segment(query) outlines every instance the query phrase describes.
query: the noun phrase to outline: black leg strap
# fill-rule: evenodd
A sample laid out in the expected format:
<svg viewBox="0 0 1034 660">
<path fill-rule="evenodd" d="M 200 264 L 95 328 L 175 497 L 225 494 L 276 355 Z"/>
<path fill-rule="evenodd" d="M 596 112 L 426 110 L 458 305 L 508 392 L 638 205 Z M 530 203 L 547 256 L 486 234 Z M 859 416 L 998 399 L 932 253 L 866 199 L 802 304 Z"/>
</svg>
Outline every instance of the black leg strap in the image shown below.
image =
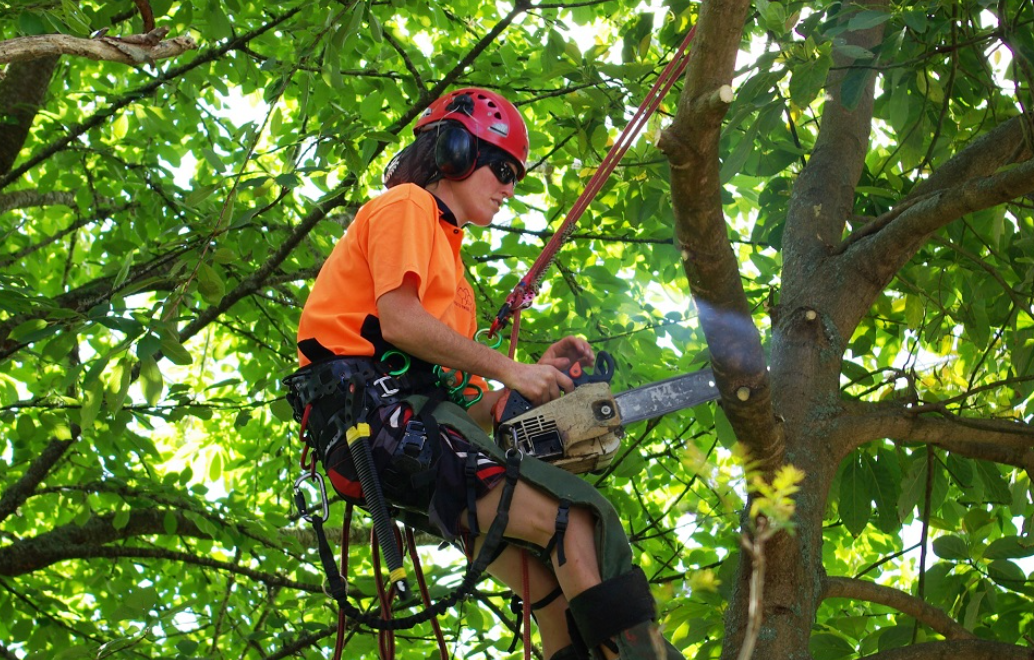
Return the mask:
<svg viewBox="0 0 1034 660">
<path fill-rule="evenodd" d="M 465 477 L 467 501 L 468 521 L 468 526 L 471 539 L 475 539 L 479 534 L 479 528 L 477 520 L 476 499 L 476 486 L 477 472 L 478 452 L 474 444 L 468 447 L 465 465 Z"/>
<path fill-rule="evenodd" d="M 562 588 L 558 585 L 554 590 L 539 600 L 531 604 L 532 611 L 540 610 L 553 602 L 563 594 Z"/>
<path fill-rule="evenodd" d="M 560 499 L 559 504 L 558 511 L 555 522 L 555 533 L 551 538 L 545 549 L 546 557 L 551 556 L 553 549 L 556 548 L 558 559 L 558 565 L 562 566 L 566 563 L 566 559 L 564 547 L 564 539 L 569 520 L 569 513 L 571 502 L 565 499 Z"/>
<path fill-rule="evenodd" d="M 607 642 L 618 633 L 634 626 L 654 619 L 656 615 L 654 601 L 645 575 L 640 568 L 636 567 L 630 571 L 588 589 L 569 601 L 569 611 L 587 647 L 592 650 Z"/>
</svg>

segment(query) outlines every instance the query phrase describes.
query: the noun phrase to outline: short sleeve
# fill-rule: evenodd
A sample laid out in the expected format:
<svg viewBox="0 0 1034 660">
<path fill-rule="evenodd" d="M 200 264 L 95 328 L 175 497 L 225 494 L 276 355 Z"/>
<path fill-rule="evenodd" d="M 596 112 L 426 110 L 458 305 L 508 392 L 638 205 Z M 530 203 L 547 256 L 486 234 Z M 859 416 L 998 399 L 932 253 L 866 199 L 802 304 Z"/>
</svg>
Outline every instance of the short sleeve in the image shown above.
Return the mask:
<svg viewBox="0 0 1034 660">
<path fill-rule="evenodd" d="M 411 196 L 399 199 L 378 209 L 370 218 L 369 227 L 365 249 L 373 280 L 373 293 L 375 301 L 382 295 L 399 287 L 409 272 L 418 278 L 418 297 L 423 298 L 428 281 L 434 233 L 437 228 L 437 209 L 429 195 L 429 205 Z"/>
</svg>

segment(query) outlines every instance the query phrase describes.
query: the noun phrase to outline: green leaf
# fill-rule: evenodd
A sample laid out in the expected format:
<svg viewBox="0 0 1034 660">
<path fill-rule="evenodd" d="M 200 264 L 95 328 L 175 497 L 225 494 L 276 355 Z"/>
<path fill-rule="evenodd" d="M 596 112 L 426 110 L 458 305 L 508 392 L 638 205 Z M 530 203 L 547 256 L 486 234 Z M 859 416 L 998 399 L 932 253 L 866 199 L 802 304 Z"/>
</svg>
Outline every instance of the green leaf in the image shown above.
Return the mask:
<svg viewBox="0 0 1034 660">
<path fill-rule="evenodd" d="M 225 285 L 222 279 L 216 271 L 211 266 L 203 262 L 199 265 L 198 274 L 198 290 L 207 302 L 214 305 L 219 303 L 222 299 L 225 293 Z"/>
<path fill-rule="evenodd" d="M 997 465 L 988 461 L 978 460 L 973 463 L 975 463 L 977 476 L 984 485 L 985 494 L 989 502 L 1000 504 L 1011 504 L 1012 498 L 1008 484 L 1003 477 Z"/>
<path fill-rule="evenodd" d="M 855 536 L 859 535 L 867 525 L 872 513 L 872 501 L 876 495 L 876 483 L 871 470 L 857 452 L 848 457 L 840 482 L 839 503 L 839 511 L 846 528 Z"/>
<path fill-rule="evenodd" d="M 131 510 L 130 508 L 124 506 L 118 510 L 113 518 L 112 525 L 114 529 L 119 530 L 124 529 L 130 520 Z"/>
<path fill-rule="evenodd" d="M 160 399 L 164 388 L 163 378 L 160 370 L 154 358 L 150 356 L 145 356 L 140 358 L 140 377 L 141 385 L 145 399 L 151 406 L 155 406 Z"/>
<path fill-rule="evenodd" d="M 187 349 L 173 337 L 163 337 L 160 344 L 162 353 L 174 364 L 183 366 L 192 364 L 193 358 Z"/>
<path fill-rule="evenodd" d="M 848 22 L 848 30 L 853 31 L 859 31 L 869 29 L 877 26 L 889 20 L 891 16 L 890 12 L 879 10 L 864 10 L 852 17 Z"/>
<path fill-rule="evenodd" d="M 969 548 L 963 539 L 955 535 L 945 535 L 934 539 L 932 546 L 935 554 L 939 557 L 950 560 L 968 560 L 970 556 Z"/>
<path fill-rule="evenodd" d="M 48 324 L 44 319 L 33 319 L 19 324 L 9 333 L 8 337 L 11 341 L 20 342 L 32 335 L 46 328 Z"/>
<path fill-rule="evenodd" d="M 217 190 L 222 187 L 219 185 L 207 185 L 196 188 L 186 198 L 184 202 L 188 207 L 195 208 Z"/>
<path fill-rule="evenodd" d="M 276 418 L 286 422 L 290 422 L 293 421 L 293 411 L 290 405 L 286 400 L 281 398 L 274 401 L 270 404 L 270 410 Z"/>
<path fill-rule="evenodd" d="M 103 394 L 104 386 L 104 382 L 98 378 L 88 385 L 83 395 L 82 406 L 80 412 L 80 425 L 83 431 L 90 429 L 97 416 L 104 398 Z"/>
<path fill-rule="evenodd" d="M 873 76 L 872 70 L 868 68 L 853 68 L 844 78 L 841 84 L 840 95 L 840 101 L 846 110 L 851 111 L 855 110 L 870 83 Z"/>
<path fill-rule="evenodd" d="M 855 654 L 855 649 L 844 639 L 838 635 L 827 633 L 816 633 L 811 635 L 809 642 L 809 650 L 812 656 L 816 660 L 842 660 Z"/>
<path fill-rule="evenodd" d="M 178 527 L 178 519 L 174 512 L 170 510 L 171 511 L 166 511 L 163 517 L 163 527 L 166 534 L 170 536 L 175 535 Z"/>
<path fill-rule="evenodd" d="M 1005 559 L 1000 559 L 992 562 L 988 567 L 988 575 L 996 582 L 1001 585 L 1011 589 L 1017 589 L 1024 586 L 1027 580 L 1026 574 L 1019 566 L 1012 562 Z"/>
<path fill-rule="evenodd" d="M 1028 538 L 1026 543 L 1018 537 L 1014 535 L 1000 538 L 992 542 L 984 551 L 983 555 L 984 559 L 994 560 L 999 559 L 1022 558 L 1030 557 L 1034 556 L 1034 544 Z"/>
<path fill-rule="evenodd" d="M 30 36 L 45 34 L 47 30 L 41 18 L 35 12 L 24 11 L 19 14 L 18 23 L 19 30 L 23 35 Z"/>
<path fill-rule="evenodd" d="M 814 100 L 825 84 L 828 73 L 832 63 L 832 57 L 827 53 L 823 53 L 816 59 L 793 67 L 789 87 L 790 96 L 794 103 L 802 107 L 806 106 Z"/>
</svg>

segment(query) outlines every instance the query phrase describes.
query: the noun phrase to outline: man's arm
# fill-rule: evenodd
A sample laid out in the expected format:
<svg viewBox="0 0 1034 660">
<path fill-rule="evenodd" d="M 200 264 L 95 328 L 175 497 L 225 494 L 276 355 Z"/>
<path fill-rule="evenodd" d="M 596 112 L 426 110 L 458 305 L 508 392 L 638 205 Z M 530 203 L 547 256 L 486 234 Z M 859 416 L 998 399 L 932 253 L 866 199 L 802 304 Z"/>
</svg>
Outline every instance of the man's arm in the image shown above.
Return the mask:
<svg viewBox="0 0 1034 660">
<path fill-rule="evenodd" d="M 533 403 L 541 404 L 559 397 L 562 391 L 571 391 L 574 387 L 572 380 L 553 365 L 566 361 L 565 357 L 557 355 L 541 364 L 532 365 L 516 362 L 498 352 L 461 335 L 428 313 L 419 302 L 416 278 L 408 274 L 400 287 L 380 296 L 377 301 L 378 314 L 383 338 L 400 349 L 429 363 L 439 364 L 501 382 L 507 387 L 520 392 Z M 488 418 L 480 413 L 491 409 L 479 403 L 477 407 L 478 417 Z M 475 418 L 480 423 L 485 420 Z"/>
</svg>

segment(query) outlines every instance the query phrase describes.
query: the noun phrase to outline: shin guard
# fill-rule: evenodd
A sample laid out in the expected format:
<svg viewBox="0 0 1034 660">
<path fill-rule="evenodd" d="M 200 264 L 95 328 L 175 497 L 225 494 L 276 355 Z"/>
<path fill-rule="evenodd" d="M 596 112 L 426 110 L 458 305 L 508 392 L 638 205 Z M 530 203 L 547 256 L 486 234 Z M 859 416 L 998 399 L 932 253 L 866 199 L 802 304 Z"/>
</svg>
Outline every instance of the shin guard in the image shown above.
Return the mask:
<svg viewBox="0 0 1034 660">
<path fill-rule="evenodd" d="M 671 651 L 678 652 L 664 641 L 654 621 L 656 614 L 655 605 L 644 573 L 637 567 L 624 574 L 605 581 L 583 592 L 569 601 L 570 613 L 587 648 L 593 651 L 602 645 L 615 646 L 621 660 L 669 660 Z"/>
</svg>

